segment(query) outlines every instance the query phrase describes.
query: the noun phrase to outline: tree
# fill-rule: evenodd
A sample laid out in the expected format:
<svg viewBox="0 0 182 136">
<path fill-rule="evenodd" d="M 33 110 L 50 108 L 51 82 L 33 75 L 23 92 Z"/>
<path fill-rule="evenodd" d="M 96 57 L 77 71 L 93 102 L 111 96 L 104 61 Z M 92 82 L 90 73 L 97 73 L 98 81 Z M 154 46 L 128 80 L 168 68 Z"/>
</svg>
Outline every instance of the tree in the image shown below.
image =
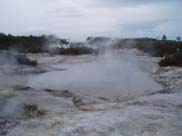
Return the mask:
<svg viewBox="0 0 182 136">
<path fill-rule="evenodd" d="M 181 41 L 181 37 L 179 35 L 176 39 L 177 41 Z"/>
<path fill-rule="evenodd" d="M 162 38 L 162 40 L 167 40 L 167 39 L 166 35 L 163 35 Z"/>
<path fill-rule="evenodd" d="M 0 36 L 6 36 L 6 34 L 2 33 L 0 33 Z"/>
</svg>

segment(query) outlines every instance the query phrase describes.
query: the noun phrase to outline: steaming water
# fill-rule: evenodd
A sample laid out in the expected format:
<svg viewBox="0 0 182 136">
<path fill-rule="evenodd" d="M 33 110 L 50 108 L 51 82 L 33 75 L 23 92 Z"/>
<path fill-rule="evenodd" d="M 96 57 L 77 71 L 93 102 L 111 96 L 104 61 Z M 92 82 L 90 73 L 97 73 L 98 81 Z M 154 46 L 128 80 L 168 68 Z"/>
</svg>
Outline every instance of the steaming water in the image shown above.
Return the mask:
<svg viewBox="0 0 182 136">
<path fill-rule="evenodd" d="M 142 95 L 146 93 L 156 91 L 161 89 L 161 86 L 148 76 L 148 73 L 144 72 L 140 67 L 142 62 L 138 61 L 135 56 L 125 55 L 105 55 L 99 57 L 94 61 L 75 63 L 65 63 L 54 65 L 51 67 L 60 68 L 65 68 L 68 70 L 62 71 L 56 71 L 48 72 L 39 76 L 34 77 L 29 81 L 30 86 L 37 88 L 49 88 L 62 90 L 67 89 L 75 93 L 79 93 L 84 95 L 112 97 L 117 96 L 137 96 Z"/>
</svg>

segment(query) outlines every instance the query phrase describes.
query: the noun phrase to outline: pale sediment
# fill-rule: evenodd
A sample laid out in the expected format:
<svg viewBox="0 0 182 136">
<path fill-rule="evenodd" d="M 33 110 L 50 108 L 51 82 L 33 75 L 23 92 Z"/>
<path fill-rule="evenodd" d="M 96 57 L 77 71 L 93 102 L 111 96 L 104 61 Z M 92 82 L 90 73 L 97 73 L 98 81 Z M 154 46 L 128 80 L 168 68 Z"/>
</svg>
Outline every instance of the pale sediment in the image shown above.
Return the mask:
<svg viewBox="0 0 182 136">
<path fill-rule="evenodd" d="M 12 87 L 0 90 L 0 93 L 8 98 L 1 109 L 1 115 L 5 120 L 5 116 L 14 117 L 9 128 L 2 129 L 0 125 L 1 133 L 7 136 L 83 136 L 182 136 L 182 95 L 181 91 L 182 87 L 181 84 L 182 78 L 181 69 L 173 67 L 163 68 L 158 68 L 154 63 L 155 71 L 150 70 L 146 67 L 143 69 L 148 70 L 146 75 L 163 84 L 163 88 L 157 88 L 154 90 L 148 90 L 142 91 L 142 93 L 138 95 L 130 95 L 128 96 L 120 95 L 116 97 L 110 97 L 99 95 L 85 95 L 84 93 L 70 90 L 65 90 L 65 88 L 53 89 L 48 88 L 47 90 L 42 88 L 21 87 L 17 86 L 12 89 Z M 150 63 L 153 58 L 147 57 L 145 59 L 145 63 Z M 68 59 L 66 64 L 71 64 L 73 60 Z M 53 68 L 60 68 L 60 66 L 54 65 Z M 30 108 L 26 109 L 25 110 L 25 106 Z M 94 61 L 93 57 L 90 61 Z M 59 62 L 55 61 L 56 65 Z M 79 57 L 79 63 L 81 60 Z M 62 65 L 65 66 L 69 65 Z"/>
</svg>

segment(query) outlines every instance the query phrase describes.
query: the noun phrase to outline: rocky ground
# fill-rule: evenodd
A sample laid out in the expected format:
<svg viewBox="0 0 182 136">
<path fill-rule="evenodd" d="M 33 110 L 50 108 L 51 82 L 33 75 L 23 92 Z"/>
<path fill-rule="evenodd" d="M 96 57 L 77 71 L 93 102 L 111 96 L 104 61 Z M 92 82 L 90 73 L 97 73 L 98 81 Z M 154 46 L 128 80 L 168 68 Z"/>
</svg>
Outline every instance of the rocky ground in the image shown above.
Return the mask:
<svg viewBox="0 0 182 136">
<path fill-rule="evenodd" d="M 175 67 L 163 67 L 161 68 L 157 66 L 158 59 L 146 56 L 138 56 L 140 60 L 148 64 L 149 61 L 156 62 L 144 67 L 142 66 L 143 70 L 147 71 L 148 75 L 163 86 L 161 90 L 151 91 L 149 90 L 142 95 L 134 97 L 124 97 L 120 96 L 112 98 L 102 97 L 98 97 L 87 95 L 82 95 L 77 92 L 73 92 L 69 90 L 63 90 L 60 88 L 59 90 L 51 89 L 40 89 L 29 87 L 27 87 L 27 84 L 23 85 L 17 85 L 1 86 L 0 91 L 0 135 L 3 136 L 181 136 L 182 134 L 182 77 L 182 69 Z M 39 57 L 38 61 L 40 65 L 39 69 L 47 71 L 56 70 L 55 67 L 51 67 L 47 64 L 56 64 L 65 61 L 68 63 L 84 62 L 80 57 L 73 62 L 72 59 L 68 59 L 64 57 L 50 57 L 45 55 L 43 59 Z M 87 57 L 89 61 L 94 61 L 94 57 Z M 61 69 L 56 69 L 57 70 L 63 70 Z"/>
</svg>

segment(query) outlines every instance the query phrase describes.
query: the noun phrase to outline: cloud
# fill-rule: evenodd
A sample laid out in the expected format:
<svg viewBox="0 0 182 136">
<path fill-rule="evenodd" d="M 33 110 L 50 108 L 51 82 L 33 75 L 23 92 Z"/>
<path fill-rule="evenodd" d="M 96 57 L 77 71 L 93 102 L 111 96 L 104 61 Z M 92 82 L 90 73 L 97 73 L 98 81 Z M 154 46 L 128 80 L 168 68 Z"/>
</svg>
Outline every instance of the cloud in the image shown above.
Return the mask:
<svg viewBox="0 0 182 136">
<path fill-rule="evenodd" d="M 170 2 L 171 4 L 171 1 L 172 0 L 97 0 L 97 4 L 99 5 L 113 7 L 113 6 L 116 7 L 122 7 L 131 6 L 144 5 L 155 4 L 155 3 L 159 4 L 166 3 Z M 179 3 L 182 1 L 180 0 L 174 0 L 172 1 L 173 3 L 175 2 Z"/>
<path fill-rule="evenodd" d="M 51 33 L 56 34 L 61 37 L 70 37 L 74 40 L 85 40 L 86 37 L 91 35 L 100 35 L 116 37 L 125 36 L 129 37 L 138 36 L 151 36 L 155 37 L 161 33 L 165 33 L 174 37 L 175 36 L 181 34 L 181 30 L 179 29 L 182 23 L 182 18 L 179 14 L 181 10 L 181 6 L 182 2 L 181 0 L 155 0 L 151 1 L 141 0 L 94 0 L 46 0 L 1 0 L 0 11 L 1 20 L 0 23 L 0 30 L 3 32 L 17 34 L 32 34 Z"/>
</svg>

